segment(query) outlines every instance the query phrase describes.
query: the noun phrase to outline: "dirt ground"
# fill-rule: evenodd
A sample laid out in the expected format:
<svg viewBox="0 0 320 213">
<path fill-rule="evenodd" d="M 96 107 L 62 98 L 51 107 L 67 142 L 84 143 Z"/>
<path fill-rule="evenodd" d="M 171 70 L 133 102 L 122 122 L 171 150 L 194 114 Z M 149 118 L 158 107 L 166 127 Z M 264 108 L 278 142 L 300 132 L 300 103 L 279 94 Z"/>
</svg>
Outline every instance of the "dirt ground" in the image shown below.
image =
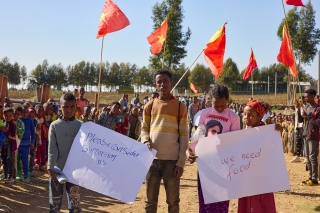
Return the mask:
<svg viewBox="0 0 320 213">
<path fill-rule="evenodd" d="M 35 177 L 31 179 L 32 183 L 26 183 L 19 181 L 13 184 L 0 183 L 0 212 L 8 212 L 39 213 L 48 212 L 48 175 L 44 172 L 37 171 Z M 278 212 L 286 213 L 293 212 L 299 213 L 316 212 L 320 212 L 320 186 L 305 186 L 300 182 L 308 177 L 305 168 L 305 164 L 301 163 L 290 163 L 291 156 L 284 154 L 287 166 L 287 170 L 289 175 L 291 190 L 279 192 L 275 193 L 276 204 Z M 84 189 L 81 192 L 81 203 L 83 212 L 100 213 L 134 213 L 143 212 L 144 204 L 145 187 L 143 184 L 136 198 L 136 201 L 132 204 L 125 204 L 117 200 L 112 199 L 97 193 Z M 196 172 L 197 168 L 196 164 L 191 165 L 187 162 L 181 184 L 181 212 L 189 213 L 193 213 L 197 212 L 198 208 Z M 165 201 L 165 193 L 162 185 L 159 197 L 158 212 L 162 213 L 167 212 L 167 207 Z M 229 208 L 229 212 L 237 212 L 237 200 L 232 200 Z M 67 207 L 66 196 L 64 196 L 62 210 L 63 213 L 68 212 Z"/>
</svg>

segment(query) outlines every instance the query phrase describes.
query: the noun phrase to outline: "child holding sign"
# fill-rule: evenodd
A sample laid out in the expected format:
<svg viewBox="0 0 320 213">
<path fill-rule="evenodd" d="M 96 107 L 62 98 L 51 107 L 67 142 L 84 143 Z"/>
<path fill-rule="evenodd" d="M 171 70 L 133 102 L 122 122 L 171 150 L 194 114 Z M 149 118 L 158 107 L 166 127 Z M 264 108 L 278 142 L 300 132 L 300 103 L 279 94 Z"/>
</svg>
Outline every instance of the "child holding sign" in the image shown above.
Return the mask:
<svg viewBox="0 0 320 213">
<path fill-rule="evenodd" d="M 65 185 L 67 194 L 69 211 L 72 212 L 80 212 L 80 194 L 79 188 L 80 187 L 68 182 L 64 184 L 60 184 L 57 179 L 57 175 L 61 175 L 53 169 L 57 167 L 62 170 L 63 170 L 70 150 L 75 137 L 79 130 L 81 125 L 81 122 L 75 119 L 76 103 L 76 99 L 74 95 L 70 93 L 66 93 L 60 97 L 60 105 L 62 113 L 62 117 L 51 124 L 49 130 L 49 138 L 48 161 L 48 167 L 47 165 L 49 176 L 49 192 L 50 212 L 60 212 L 61 205 L 64 185 Z"/>
<path fill-rule="evenodd" d="M 217 129 L 215 131 L 218 133 L 222 133 L 240 130 L 240 119 L 238 115 L 227 107 L 228 102 L 229 98 L 229 94 L 228 87 L 221 85 L 216 85 L 210 90 L 209 94 L 212 101 L 212 107 L 206 109 L 201 113 L 200 117 L 199 126 L 194 134 L 199 136 L 198 140 L 202 136 L 203 126 L 207 126 L 211 122 L 219 123 L 221 125 L 215 125 Z M 215 212 L 224 213 L 228 213 L 229 204 L 229 200 L 215 203 L 207 204 L 204 203 L 204 200 L 201 187 L 201 183 L 202 182 L 198 181 L 199 210 L 200 213 Z M 190 163 L 193 163 L 197 157 L 193 149 L 192 151 L 194 143 L 188 150 L 189 158 Z M 219 131 L 218 126 L 222 126 Z"/>
<path fill-rule="evenodd" d="M 238 201 L 238 213 L 246 213 L 250 212 L 257 213 L 276 213 L 276 209 L 274 197 L 273 193 L 265 193 L 267 194 L 262 194 L 246 197 L 240 198 Z M 265 113 L 265 107 L 264 103 L 259 102 L 255 100 L 251 100 L 253 101 L 248 102 L 246 107 L 244 109 L 243 118 L 247 128 L 257 127 L 264 125 L 262 119 Z M 282 128 L 280 124 L 276 124 L 275 128 L 278 132 Z"/>
</svg>

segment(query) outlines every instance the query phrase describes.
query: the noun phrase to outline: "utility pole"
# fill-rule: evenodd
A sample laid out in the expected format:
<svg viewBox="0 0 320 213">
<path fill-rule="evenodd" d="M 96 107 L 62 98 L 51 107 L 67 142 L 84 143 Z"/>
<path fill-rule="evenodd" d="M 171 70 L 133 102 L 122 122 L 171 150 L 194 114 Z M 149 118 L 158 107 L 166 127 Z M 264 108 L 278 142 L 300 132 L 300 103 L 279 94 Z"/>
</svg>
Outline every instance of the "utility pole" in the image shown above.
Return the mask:
<svg viewBox="0 0 320 213">
<path fill-rule="evenodd" d="M 275 72 L 275 96 L 277 96 L 277 72 Z"/>
<path fill-rule="evenodd" d="M 270 81 L 270 77 L 268 75 L 268 95 L 269 93 L 270 89 L 269 91 Z"/>
<path fill-rule="evenodd" d="M 319 49 L 318 56 L 318 84 L 317 93 L 319 96 L 320 92 L 320 51 Z"/>
</svg>

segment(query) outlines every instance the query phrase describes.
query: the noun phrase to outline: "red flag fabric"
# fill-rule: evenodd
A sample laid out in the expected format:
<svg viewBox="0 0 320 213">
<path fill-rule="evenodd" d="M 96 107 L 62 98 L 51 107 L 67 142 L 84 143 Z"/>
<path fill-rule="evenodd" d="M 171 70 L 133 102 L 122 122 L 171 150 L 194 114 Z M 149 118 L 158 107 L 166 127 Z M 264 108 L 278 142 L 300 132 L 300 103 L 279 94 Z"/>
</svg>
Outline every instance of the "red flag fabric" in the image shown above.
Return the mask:
<svg viewBox="0 0 320 213">
<path fill-rule="evenodd" d="M 208 65 L 216 79 L 218 79 L 223 67 L 223 61 L 225 50 L 226 40 L 225 27 L 225 23 L 211 38 L 207 44 L 204 50 L 204 53 L 205 59 Z"/>
<path fill-rule="evenodd" d="M 297 6 L 301 6 L 305 7 L 305 6 L 302 1 L 303 0 L 286 0 L 286 4 L 291 5 Z"/>
<path fill-rule="evenodd" d="M 100 19 L 100 21 L 96 38 L 99 38 L 104 36 L 108 33 L 110 33 L 121 30 L 130 24 L 129 20 L 116 4 L 114 4 L 112 0 L 106 0 L 105 4 L 104 5 Z"/>
<path fill-rule="evenodd" d="M 295 60 L 293 55 L 291 46 L 290 37 L 287 31 L 285 24 L 284 23 L 283 30 L 283 37 L 279 53 L 277 57 L 277 60 L 290 68 L 290 72 L 295 78 L 296 76 L 296 71 Z"/>
<path fill-rule="evenodd" d="M 243 78 L 244 82 L 247 78 L 249 78 L 252 73 L 252 72 L 256 67 L 257 69 L 257 63 L 252 49 L 251 48 L 251 53 L 250 57 L 249 62 L 243 76 Z"/>
<path fill-rule="evenodd" d="M 190 82 L 190 87 L 192 91 L 196 94 L 198 93 L 198 91 L 196 87 L 193 83 Z"/>
<path fill-rule="evenodd" d="M 166 18 L 162 23 L 158 29 L 157 29 L 151 34 L 147 37 L 148 42 L 151 46 L 151 53 L 154 54 L 159 54 L 161 51 L 163 44 L 164 43 L 166 39 L 167 30 L 168 26 L 168 22 Z"/>
</svg>

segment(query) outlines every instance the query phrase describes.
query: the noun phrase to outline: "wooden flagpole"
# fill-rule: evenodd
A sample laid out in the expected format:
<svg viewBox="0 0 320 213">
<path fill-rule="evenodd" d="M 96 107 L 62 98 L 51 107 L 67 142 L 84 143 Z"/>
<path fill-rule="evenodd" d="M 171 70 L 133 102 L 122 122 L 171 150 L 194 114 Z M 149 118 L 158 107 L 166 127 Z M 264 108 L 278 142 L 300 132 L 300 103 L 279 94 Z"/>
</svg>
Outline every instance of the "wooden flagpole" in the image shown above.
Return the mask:
<svg viewBox="0 0 320 213">
<path fill-rule="evenodd" d="M 253 71 L 254 71 L 253 69 L 251 74 L 252 88 L 252 97 L 253 99 L 254 92 L 254 88 L 253 75 Z"/>
<path fill-rule="evenodd" d="M 285 9 L 283 0 L 281 0 L 284 14 L 285 18 L 284 24 L 286 25 L 287 31 L 289 35 L 290 45 L 293 57 L 294 57 L 294 61 L 296 69 L 296 76 L 299 90 L 300 94 L 300 96 L 302 96 L 300 83 L 298 75 L 298 71 L 299 72 L 297 68 L 296 63 L 295 57 L 293 53 L 293 49 L 290 35 L 289 28 L 287 21 L 287 18 Z M 290 95 L 290 68 L 289 66 L 288 75 L 288 82 L 289 86 L 287 87 L 289 90 L 288 92 L 287 90 L 288 96 L 288 105 L 290 101 L 289 99 Z M 293 91 L 293 96 L 295 96 L 295 92 L 297 91 Z M 294 83 L 294 80 L 293 81 Z"/>
<path fill-rule="evenodd" d="M 162 60 L 162 69 L 164 69 L 164 61 L 166 46 L 166 39 L 164 42 L 164 48 Z"/>
<path fill-rule="evenodd" d="M 192 63 L 186 70 L 185 72 L 181 77 L 174 87 L 172 88 L 171 92 L 172 94 L 174 90 L 181 81 L 186 74 L 197 60 L 204 51 L 204 48 Z"/>
<path fill-rule="evenodd" d="M 99 75 L 98 82 L 98 90 L 97 105 L 97 111 L 99 112 L 100 95 L 101 89 L 101 84 L 100 86 L 102 71 L 102 59 L 103 51 L 104 39 L 105 35 L 104 37 L 103 35 L 102 40 L 101 52 L 100 63 Z"/>
</svg>

